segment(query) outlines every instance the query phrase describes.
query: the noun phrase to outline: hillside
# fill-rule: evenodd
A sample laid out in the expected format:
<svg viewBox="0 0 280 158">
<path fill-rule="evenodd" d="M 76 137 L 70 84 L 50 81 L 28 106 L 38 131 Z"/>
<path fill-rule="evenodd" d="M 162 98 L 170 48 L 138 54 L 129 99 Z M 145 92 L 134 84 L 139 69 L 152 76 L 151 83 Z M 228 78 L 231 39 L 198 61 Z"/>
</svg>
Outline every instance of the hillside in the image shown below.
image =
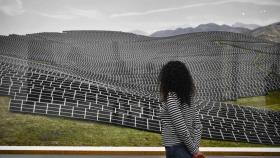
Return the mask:
<svg viewBox="0 0 280 158">
<path fill-rule="evenodd" d="M 265 39 L 271 41 L 280 43 L 280 22 L 276 23 L 266 26 L 258 28 L 249 32 L 249 34 L 250 34 L 255 37 Z"/>
<path fill-rule="evenodd" d="M 8 108 L 10 112 L 42 115 L 50 117 L 59 117 L 96 122 L 138 129 L 160 134 L 161 126 L 159 115 L 161 103 L 159 99 L 158 75 L 162 65 L 171 60 L 179 60 L 186 64 L 195 80 L 196 92 L 194 99 L 194 106 L 199 109 L 201 121 L 203 125 L 202 138 L 209 139 L 276 145 L 280 144 L 280 135 L 274 131 L 279 131 L 280 116 L 278 111 L 242 106 L 235 103 L 224 103 L 222 102 L 244 97 L 262 96 L 271 91 L 280 89 L 279 52 L 279 44 L 245 34 L 218 31 L 214 32 L 200 32 L 168 37 L 150 37 L 128 33 L 108 31 L 80 30 L 73 30 L 60 33 L 52 32 L 37 33 L 25 35 L 0 36 L 0 95 L 12 97 Z"/>
<path fill-rule="evenodd" d="M 9 112 L 8 107 L 10 99 L 9 97 L 0 97 L 0 145 L 5 146 L 5 145 L 26 146 L 79 146 L 162 146 L 161 135 L 149 132 L 117 126 L 109 126 L 105 124 L 88 121 L 78 121 L 73 119 L 49 117 L 34 115 L 29 115 Z M 203 139 L 200 146 L 203 147 L 274 147 L 276 146 L 268 145 L 235 142 Z M 247 104 L 251 104 L 252 99 L 260 103 L 262 107 L 272 108 L 275 110 L 279 110 L 280 106 L 274 105 L 275 102 L 271 102 L 264 104 L 267 99 L 276 101 L 276 99 L 279 99 L 280 92 L 268 93 L 270 95 L 251 98 L 247 98 Z M 241 103 L 246 104 L 245 98 Z"/>
</svg>

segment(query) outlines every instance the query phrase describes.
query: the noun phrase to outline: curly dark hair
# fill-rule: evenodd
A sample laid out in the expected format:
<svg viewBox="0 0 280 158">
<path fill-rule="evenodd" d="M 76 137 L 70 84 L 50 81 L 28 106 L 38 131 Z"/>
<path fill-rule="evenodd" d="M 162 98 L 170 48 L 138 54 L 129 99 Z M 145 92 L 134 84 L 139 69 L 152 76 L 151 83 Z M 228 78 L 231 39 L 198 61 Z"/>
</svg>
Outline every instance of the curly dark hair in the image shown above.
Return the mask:
<svg viewBox="0 0 280 158">
<path fill-rule="evenodd" d="M 168 92 L 175 92 L 178 97 L 181 104 L 185 103 L 189 105 L 191 104 L 191 97 L 194 95 L 195 87 L 192 77 L 189 71 L 185 65 L 185 64 L 179 61 L 170 61 L 165 65 L 163 66 L 161 70 L 158 78 L 160 83 L 160 94 L 162 98 L 163 99 L 161 100 L 166 102 L 167 98 Z"/>
</svg>

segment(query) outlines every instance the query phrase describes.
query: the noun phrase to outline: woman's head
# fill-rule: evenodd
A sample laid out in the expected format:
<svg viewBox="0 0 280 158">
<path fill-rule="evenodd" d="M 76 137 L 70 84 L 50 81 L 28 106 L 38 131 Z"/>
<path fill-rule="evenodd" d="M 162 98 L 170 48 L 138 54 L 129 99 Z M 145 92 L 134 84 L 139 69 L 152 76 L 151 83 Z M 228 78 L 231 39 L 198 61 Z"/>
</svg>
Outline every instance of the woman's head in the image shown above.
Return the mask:
<svg viewBox="0 0 280 158">
<path fill-rule="evenodd" d="M 168 63 L 163 66 L 159 75 L 160 89 L 160 94 L 164 102 L 165 101 L 166 101 L 168 93 L 169 92 L 175 92 L 177 95 L 181 103 L 185 103 L 190 104 L 190 98 L 194 93 L 194 89 L 195 89 L 192 77 L 189 71 L 185 65 L 185 64 L 179 61 L 169 61 Z"/>
</svg>

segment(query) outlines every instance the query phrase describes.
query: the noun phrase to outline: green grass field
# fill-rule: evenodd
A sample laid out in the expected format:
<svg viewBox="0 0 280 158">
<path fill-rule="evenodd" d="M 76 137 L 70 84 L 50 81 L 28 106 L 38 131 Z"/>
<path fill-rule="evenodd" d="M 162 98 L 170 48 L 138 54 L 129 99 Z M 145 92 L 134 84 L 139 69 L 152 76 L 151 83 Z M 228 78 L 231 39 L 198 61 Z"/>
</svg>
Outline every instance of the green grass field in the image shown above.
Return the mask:
<svg viewBox="0 0 280 158">
<path fill-rule="evenodd" d="M 241 105 L 251 106 L 263 108 L 280 111 L 280 90 L 276 91 L 273 91 L 268 93 L 268 95 L 264 96 L 259 96 L 247 98 L 240 98 L 234 101 L 227 101 L 227 103 L 231 103 Z"/>
<path fill-rule="evenodd" d="M 38 146 L 36 145 L 45 146 L 53 145 L 64 146 L 161 146 L 161 138 L 159 134 L 123 127 L 86 121 L 73 120 L 65 118 L 49 117 L 28 114 L 12 113 L 8 111 L 9 97 L 0 97 L 0 145 L 17 145 Z M 265 96 L 239 99 L 233 103 L 260 106 L 276 110 L 280 110 L 280 91 L 272 92 Z M 200 146 L 207 147 L 214 147 L 218 146 L 223 147 L 277 147 L 275 146 L 266 145 L 220 141 L 203 139 Z"/>
</svg>

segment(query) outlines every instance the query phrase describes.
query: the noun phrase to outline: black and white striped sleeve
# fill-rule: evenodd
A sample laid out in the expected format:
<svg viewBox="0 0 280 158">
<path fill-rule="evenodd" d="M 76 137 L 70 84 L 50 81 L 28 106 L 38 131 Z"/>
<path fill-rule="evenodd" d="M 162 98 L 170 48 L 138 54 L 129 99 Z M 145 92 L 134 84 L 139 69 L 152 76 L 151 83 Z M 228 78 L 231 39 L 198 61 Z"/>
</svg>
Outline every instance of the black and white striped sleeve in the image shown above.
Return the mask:
<svg viewBox="0 0 280 158">
<path fill-rule="evenodd" d="M 189 130 L 188 129 L 181 111 L 179 107 L 179 101 L 175 93 L 169 93 L 168 97 L 167 98 L 167 105 L 168 111 L 171 116 L 172 120 L 172 125 L 175 130 L 178 137 L 186 146 L 192 154 L 197 152 L 198 150 L 197 144 L 196 146 L 191 139 Z"/>
<path fill-rule="evenodd" d="M 195 118 L 193 122 L 194 123 L 193 128 L 194 126 L 194 139 L 193 141 L 194 143 L 197 147 L 198 149 L 201 140 L 202 130 L 202 125 L 200 121 L 200 115 L 198 110 L 197 107 L 193 107 L 195 108 Z"/>
</svg>

